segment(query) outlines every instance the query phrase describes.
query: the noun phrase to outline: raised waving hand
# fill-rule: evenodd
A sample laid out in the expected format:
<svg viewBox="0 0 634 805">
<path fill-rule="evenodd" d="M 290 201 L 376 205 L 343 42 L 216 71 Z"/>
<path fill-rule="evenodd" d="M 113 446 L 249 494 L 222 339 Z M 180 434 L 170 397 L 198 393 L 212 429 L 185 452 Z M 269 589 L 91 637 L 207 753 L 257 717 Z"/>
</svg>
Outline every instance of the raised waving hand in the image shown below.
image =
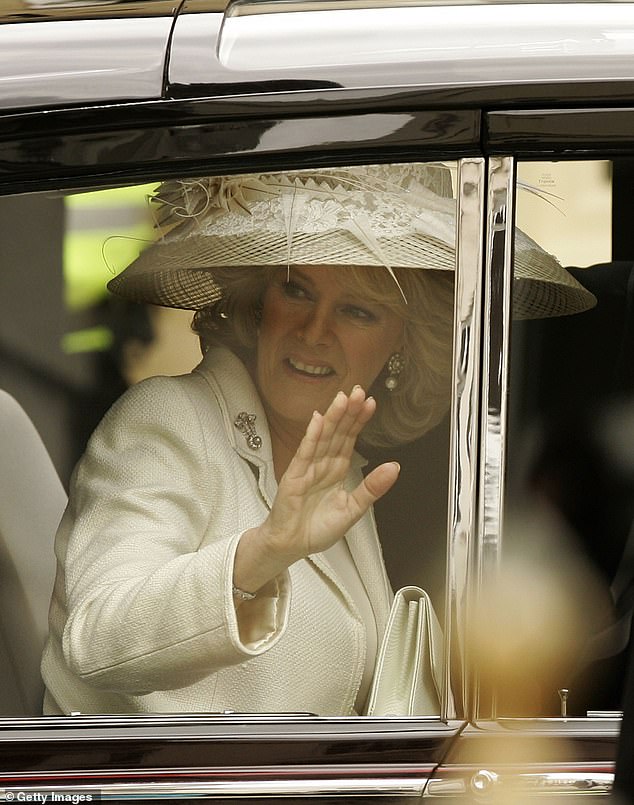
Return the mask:
<svg viewBox="0 0 634 805">
<path fill-rule="evenodd" d="M 344 486 L 356 440 L 361 430 L 373 415 L 376 405 L 374 398 L 366 398 L 364 391 L 357 385 L 349 395 L 339 392 L 325 413 L 313 415 L 298 449 L 281 479 L 269 516 L 259 528 L 250 530 L 243 535 L 236 556 L 234 583 L 243 589 L 254 590 L 301 558 L 326 550 L 342 538 L 352 525 L 359 520 L 371 505 L 391 488 L 398 476 L 399 466 L 394 461 L 376 467 L 354 490 L 347 491 Z"/>
</svg>

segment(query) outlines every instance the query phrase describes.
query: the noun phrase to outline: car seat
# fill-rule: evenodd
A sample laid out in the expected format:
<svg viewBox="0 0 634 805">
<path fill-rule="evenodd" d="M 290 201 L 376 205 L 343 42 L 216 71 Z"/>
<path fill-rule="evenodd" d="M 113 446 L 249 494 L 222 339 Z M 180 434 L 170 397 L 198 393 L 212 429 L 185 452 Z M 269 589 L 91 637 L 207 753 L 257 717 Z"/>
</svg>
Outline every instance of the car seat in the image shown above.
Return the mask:
<svg viewBox="0 0 634 805">
<path fill-rule="evenodd" d="M 14 398 L 0 389 L 0 711 L 0 715 L 33 715 L 42 713 L 43 684 L 40 674 L 40 659 L 48 631 L 48 609 L 55 576 L 54 535 L 67 501 L 67 496 L 49 455 L 37 431 L 28 416 Z"/>
</svg>

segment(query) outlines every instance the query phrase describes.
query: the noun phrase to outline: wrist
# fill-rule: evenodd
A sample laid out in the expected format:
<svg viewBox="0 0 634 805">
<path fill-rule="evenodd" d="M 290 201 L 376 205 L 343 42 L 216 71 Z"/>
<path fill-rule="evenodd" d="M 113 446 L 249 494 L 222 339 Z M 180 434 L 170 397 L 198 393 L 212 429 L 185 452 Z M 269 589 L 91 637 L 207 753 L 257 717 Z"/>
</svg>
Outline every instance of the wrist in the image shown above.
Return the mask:
<svg viewBox="0 0 634 805">
<path fill-rule="evenodd" d="M 234 587 L 247 593 L 256 593 L 264 585 L 285 571 L 295 561 L 279 555 L 271 545 L 268 539 L 267 531 L 264 525 L 247 530 L 242 534 L 237 547 L 234 560 L 233 578 L 232 582 Z"/>
<path fill-rule="evenodd" d="M 243 601 L 247 601 L 252 600 L 256 597 L 256 593 L 252 593 L 241 589 L 235 586 L 235 583 L 232 587 L 232 593 L 238 600 Z"/>
</svg>

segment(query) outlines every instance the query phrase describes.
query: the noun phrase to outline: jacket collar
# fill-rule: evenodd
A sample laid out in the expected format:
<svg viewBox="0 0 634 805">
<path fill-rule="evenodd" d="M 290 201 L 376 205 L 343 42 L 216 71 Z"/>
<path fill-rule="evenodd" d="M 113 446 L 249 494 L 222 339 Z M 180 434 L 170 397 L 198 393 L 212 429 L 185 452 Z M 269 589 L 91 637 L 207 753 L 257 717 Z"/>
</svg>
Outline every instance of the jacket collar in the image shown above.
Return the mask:
<svg viewBox="0 0 634 805">
<path fill-rule="evenodd" d="M 207 351 L 198 367 L 194 370 L 201 374 L 213 389 L 222 414 L 226 437 L 236 453 L 258 469 L 258 483 L 262 494 L 270 505 L 278 489 L 274 473 L 271 440 L 266 415 L 256 388 L 247 369 L 239 358 L 226 347 L 214 347 Z"/>
</svg>

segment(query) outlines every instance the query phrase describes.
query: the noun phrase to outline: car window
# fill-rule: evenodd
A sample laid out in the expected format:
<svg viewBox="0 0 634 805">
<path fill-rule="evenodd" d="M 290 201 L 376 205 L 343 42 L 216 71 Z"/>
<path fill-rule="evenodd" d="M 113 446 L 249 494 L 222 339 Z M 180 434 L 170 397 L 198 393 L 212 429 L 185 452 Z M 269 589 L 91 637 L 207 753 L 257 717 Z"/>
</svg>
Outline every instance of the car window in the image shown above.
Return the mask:
<svg viewBox="0 0 634 805">
<path fill-rule="evenodd" d="M 632 248 L 622 222 L 629 207 L 612 191 L 627 164 L 596 159 L 582 162 L 535 162 L 518 164 L 516 212 L 519 230 L 542 245 L 575 280 L 564 279 L 558 289 L 543 287 L 544 298 L 555 295 L 562 315 L 513 322 L 511 339 L 507 463 L 502 551 L 501 619 L 503 634 L 498 670 L 500 715 L 585 716 L 618 711 L 630 633 L 631 603 L 632 471 L 633 382 L 632 365 Z M 522 235 L 517 233 L 514 293 L 522 286 L 518 258 Z"/>
<path fill-rule="evenodd" d="M 0 198 L 0 237 L 2 298 L 0 387 L 17 400 L 39 432 L 70 505 L 53 556 L 53 533 L 18 560 L 13 554 L 17 534 L 3 533 L 4 551 L 14 565 L 11 590 L 28 604 L 5 634 L 2 714 L 33 714 L 38 649 L 46 639 L 47 712 L 306 711 L 327 715 L 364 713 L 394 590 L 415 584 L 428 592 L 442 628 L 445 599 L 457 178 L 456 162 L 325 168 L 292 173 L 201 177 L 77 193 L 36 193 Z M 340 386 L 349 395 L 356 381 L 376 398 L 377 412 L 361 434 L 346 485 L 359 484 L 387 462 L 399 462 L 399 480 L 362 520 L 346 529 L 349 539 L 319 550 L 317 559 L 298 558 L 256 591 L 235 589 L 223 574 L 232 539 L 266 519 L 284 472 L 275 470 L 284 445 L 272 427 L 295 433 L 309 403 L 323 415 Z M 200 612 L 212 576 L 220 586 L 218 607 L 232 601 L 236 611 L 220 616 L 219 639 L 207 633 Z M 280 656 L 289 669 L 303 657 L 316 675 L 305 696 L 295 674 L 272 684 Z M 186 592 L 159 579 L 195 562 L 210 564 Z M 34 636 L 22 673 L 14 655 L 13 636 Z M 255 273 L 260 278 L 247 316 L 225 300 L 243 299 Z M 37 599 L 25 590 L 28 563 L 41 566 Z M 215 419 L 195 413 L 200 396 L 213 401 Z M 444 645 L 440 634 L 436 693 L 441 696 Z M 2 502 L 20 508 L 22 522 L 28 524 L 28 498 Z M 228 542 L 214 560 L 208 545 L 220 536 Z M 192 330 L 193 307 L 215 307 L 211 314 L 196 314 L 196 335 Z M 222 329 L 237 318 L 247 334 Z M 72 474 L 96 428 L 87 457 Z M 215 285 L 209 286 L 209 266 L 217 267 Z M 331 703 L 317 693 L 330 684 Z M 179 262 L 183 247 L 191 260 L 184 268 Z M 53 595 L 48 636 L 45 610 Z M 244 403 L 228 419 L 236 396 Z M 186 380 L 146 380 L 186 375 Z M 191 375 L 204 353 L 203 369 Z"/>
</svg>

